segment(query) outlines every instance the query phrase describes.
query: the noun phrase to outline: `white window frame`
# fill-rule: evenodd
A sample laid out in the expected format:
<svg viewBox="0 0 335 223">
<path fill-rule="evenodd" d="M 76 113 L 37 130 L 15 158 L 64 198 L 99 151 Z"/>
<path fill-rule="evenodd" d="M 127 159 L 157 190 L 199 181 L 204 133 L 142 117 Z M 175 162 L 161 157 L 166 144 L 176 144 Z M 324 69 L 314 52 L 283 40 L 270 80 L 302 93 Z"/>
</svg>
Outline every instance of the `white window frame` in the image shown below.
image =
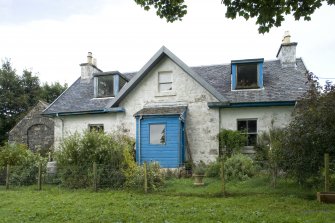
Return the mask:
<svg viewBox="0 0 335 223">
<path fill-rule="evenodd" d="M 173 78 L 172 71 L 161 71 L 159 72 L 158 73 L 158 92 L 172 92 L 173 88 Z M 165 74 L 170 74 L 170 81 L 161 81 L 160 79 L 160 75 L 167 75 Z M 161 86 L 164 85 L 166 85 L 169 84 L 171 85 L 171 89 L 167 90 L 161 90 Z"/>
</svg>

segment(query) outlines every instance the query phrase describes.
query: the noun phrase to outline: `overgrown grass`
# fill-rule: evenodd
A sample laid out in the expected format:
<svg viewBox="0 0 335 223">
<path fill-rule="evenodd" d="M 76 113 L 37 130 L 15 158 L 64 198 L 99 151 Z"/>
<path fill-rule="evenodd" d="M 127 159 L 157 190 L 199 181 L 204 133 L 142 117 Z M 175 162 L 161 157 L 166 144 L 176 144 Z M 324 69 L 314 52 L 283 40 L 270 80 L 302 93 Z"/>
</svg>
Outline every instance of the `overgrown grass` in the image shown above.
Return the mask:
<svg viewBox="0 0 335 223">
<path fill-rule="evenodd" d="M 0 222 L 335 222 L 335 204 L 321 204 L 316 201 L 314 191 L 297 187 L 291 182 L 280 181 L 276 189 L 269 188 L 267 179 L 258 177 L 244 182 L 229 182 L 226 186 L 228 193 L 227 197 L 221 197 L 221 184 L 219 180 L 206 178 L 204 187 L 194 187 L 191 179 L 169 180 L 166 187 L 159 192 L 147 194 L 128 191 L 110 191 L 106 190 L 95 193 L 90 190 L 69 190 L 54 186 L 44 187 L 42 191 L 37 191 L 36 186 L 16 188 L 7 191 L 1 186 L 0 191 Z"/>
</svg>

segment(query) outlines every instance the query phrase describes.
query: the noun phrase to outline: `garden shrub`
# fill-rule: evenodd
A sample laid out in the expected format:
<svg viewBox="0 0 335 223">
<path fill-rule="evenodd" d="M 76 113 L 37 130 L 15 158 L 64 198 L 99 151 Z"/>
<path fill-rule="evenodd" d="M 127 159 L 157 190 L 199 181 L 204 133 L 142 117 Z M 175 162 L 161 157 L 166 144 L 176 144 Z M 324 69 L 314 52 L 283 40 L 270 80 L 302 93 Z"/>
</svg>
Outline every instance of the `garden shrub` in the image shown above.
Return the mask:
<svg viewBox="0 0 335 223">
<path fill-rule="evenodd" d="M 224 164 L 225 178 L 228 180 L 246 180 L 253 176 L 255 173 L 255 168 L 253 160 L 249 157 L 245 155 L 239 153 L 232 156 L 226 160 Z"/>
<path fill-rule="evenodd" d="M 225 156 L 230 157 L 234 154 L 240 152 L 240 149 L 244 146 L 245 146 L 247 140 L 247 136 L 239 131 L 230 130 L 226 129 L 221 129 L 218 135 L 219 143 L 219 155 L 220 157 Z"/>
<path fill-rule="evenodd" d="M 6 144 L 0 148 L 0 165 L 4 170 L 9 163 L 10 167 L 10 174 L 9 180 L 11 185 L 28 185 L 35 184 L 37 181 L 38 167 L 40 162 L 42 165 L 42 170 L 45 170 L 46 166 L 46 159 L 41 157 L 38 153 L 34 153 L 28 149 L 26 145 L 20 144 Z"/>
<path fill-rule="evenodd" d="M 206 174 L 204 174 L 208 177 L 218 177 L 216 178 L 220 177 L 221 163 L 219 158 L 214 162 L 212 162 L 208 164 L 206 170 Z"/>
<path fill-rule="evenodd" d="M 89 187 L 93 182 L 93 163 L 97 163 L 97 178 L 99 187 L 105 187 L 118 188 L 123 186 L 127 179 L 137 167 L 133 157 L 133 151 L 134 141 L 130 138 L 126 136 L 117 134 L 106 134 L 102 132 L 94 131 L 86 131 L 81 135 L 76 133 L 65 139 L 61 145 L 61 150 L 55 154 L 59 171 L 58 174 L 63 185 L 72 188 Z"/>
<path fill-rule="evenodd" d="M 164 173 L 161 171 L 159 163 L 154 162 L 147 164 L 147 169 L 148 189 L 150 191 L 156 191 L 163 186 L 165 182 L 164 177 Z M 135 170 L 132 175 L 129 176 L 127 180 L 127 186 L 130 188 L 138 190 L 143 190 L 144 186 L 144 165 L 140 165 L 142 166 L 136 166 Z"/>
</svg>

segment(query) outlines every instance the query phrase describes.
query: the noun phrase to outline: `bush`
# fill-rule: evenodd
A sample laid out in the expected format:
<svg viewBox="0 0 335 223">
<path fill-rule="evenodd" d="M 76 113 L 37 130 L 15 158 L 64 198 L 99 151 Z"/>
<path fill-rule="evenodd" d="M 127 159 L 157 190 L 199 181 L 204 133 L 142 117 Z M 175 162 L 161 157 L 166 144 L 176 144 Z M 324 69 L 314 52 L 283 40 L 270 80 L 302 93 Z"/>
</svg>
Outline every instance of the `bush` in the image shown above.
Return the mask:
<svg viewBox="0 0 335 223">
<path fill-rule="evenodd" d="M 251 158 L 245 155 L 241 154 L 236 154 L 226 160 L 224 165 L 225 177 L 228 180 L 246 180 L 253 176 L 255 173 L 255 169 L 253 161 Z"/>
<path fill-rule="evenodd" d="M 46 166 L 46 159 L 41 157 L 40 155 L 29 150 L 25 145 L 21 144 L 6 144 L 0 148 L 0 164 L 4 169 L 9 163 L 10 167 L 10 177 L 9 175 L 10 184 L 15 185 L 27 185 L 36 184 L 37 180 L 38 169 L 39 163 L 42 163 L 42 169 L 44 170 Z"/>
<path fill-rule="evenodd" d="M 212 162 L 208 164 L 206 171 L 206 176 L 209 177 L 218 177 L 216 178 L 220 177 L 221 167 L 221 163 L 219 158 L 214 162 Z"/>
<path fill-rule="evenodd" d="M 156 191 L 163 186 L 164 186 L 165 181 L 164 180 L 164 175 L 160 168 L 159 164 L 154 162 L 153 163 L 149 163 L 147 166 L 148 191 Z M 144 186 L 144 165 L 140 165 L 142 166 L 136 166 L 135 171 L 128 178 L 127 182 L 127 186 L 130 188 L 139 190 L 143 190 Z"/>
<path fill-rule="evenodd" d="M 65 139 L 61 146 L 61 150 L 56 153 L 56 157 L 60 178 L 63 185 L 72 188 L 89 187 L 93 182 L 93 163 L 97 164 L 98 185 L 101 187 L 122 187 L 126 181 L 127 177 L 131 175 L 136 168 L 136 164 L 134 160 L 133 152 L 134 141 L 130 138 L 126 136 L 115 134 L 106 134 L 102 132 L 92 131 L 93 132 L 86 131 L 83 135 L 75 134 Z"/>
<path fill-rule="evenodd" d="M 221 129 L 218 135 L 219 143 L 219 155 L 220 157 L 225 156 L 230 157 L 234 154 L 238 153 L 243 146 L 245 146 L 247 139 L 246 135 L 238 131 L 223 129 Z"/>
</svg>

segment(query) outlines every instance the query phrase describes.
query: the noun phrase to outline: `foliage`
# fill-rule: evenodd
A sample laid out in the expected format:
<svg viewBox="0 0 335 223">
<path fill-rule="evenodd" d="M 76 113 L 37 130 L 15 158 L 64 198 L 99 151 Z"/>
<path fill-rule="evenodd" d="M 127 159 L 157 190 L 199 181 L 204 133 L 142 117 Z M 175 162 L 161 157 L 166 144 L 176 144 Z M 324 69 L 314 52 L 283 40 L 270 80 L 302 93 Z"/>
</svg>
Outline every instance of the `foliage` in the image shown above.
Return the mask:
<svg viewBox="0 0 335 223">
<path fill-rule="evenodd" d="M 74 134 L 65 139 L 61 145 L 61 150 L 56 154 L 56 158 L 60 176 L 63 184 L 68 187 L 75 188 L 86 187 L 92 184 L 93 176 L 93 163 L 97 164 L 98 179 L 100 187 L 121 187 L 125 182 L 127 177 L 133 172 L 136 167 L 133 157 L 133 140 L 126 136 L 115 134 L 106 134 L 102 132 L 92 131 L 93 132 L 87 131 L 81 135 L 77 133 Z"/>
<path fill-rule="evenodd" d="M 206 166 L 204 162 L 200 161 L 197 165 L 196 164 L 192 170 L 193 174 L 198 175 L 205 175 L 207 167 Z"/>
<path fill-rule="evenodd" d="M 253 160 L 249 157 L 245 155 L 239 153 L 232 156 L 225 161 L 224 166 L 226 178 L 228 180 L 246 180 L 253 176 L 255 173 L 255 168 Z"/>
<path fill-rule="evenodd" d="M 285 136 L 285 129 L 282 129 L 274 127 L 272 122 L 272 125 L 268 132 L 263 132 L 258 138 L 258 142 L 256 148 L 256 157 L 262 160 L 262 161 L 266 160 L 268 165 L 267 166 L 269 172 L 271 176 L 271 184 L 275 188 L 278 175 L 283 165 L 283 155 Z"/>
<path fill-rule="evenodd" d="M 207 165 L 206 174 L 207 177 L 220 177 L 221 161 L 222 163 L 221 159 L 218 158 L 215 162 L 212 162 Z"/>
<path fill-rule="evenodd" d="M 164 174 L 161 170 L 159 164 L 155 162 L 154 162 L 147 164 L 147 174 L 148 190 L 151 191 L 155 191 L 159 190 L 162 186 L 164 186 L 165 181 L 164 180 Z M 128 188 L 139 190 L 143 190 L 144 186 L 144 179 L 145 181 L 144 174 L 144 165 L 140 165 L 142 166 L 136 166 L 132 173 L 132 174 L 129 175 L 127 179 L 127 183 L 126 183 Z"/>
<path fill-rule="evenodd" d="M 19 144 L 6 144 L 0 148 L 0 168 L 2 165 L 3 169 L 8 163 L 10 166 L 10 175 L 9 179 L 11 185 L 30 185 L 36 183 L 36 175 L 37 177 L 39 163 L 41 163 L 44 168 L 46 164 L 46 159 L 42 158 L 40 155 L 29 150 L 25 145 Z"/>
<path fill-rule="evenodd" d="M 37 76 L 33 75 L 31 71 L 24 70 L 22 75 L 17 75 L 16 70 L 12 68 L 10 61 L 6 60 L 8 61 L 3 61 L 2 65 L 0 69 L 0 145 L 7 141 L 8 133 L 15 125 L 31 108 L 37 104 L 38 100 L 47 100 L 49 103 L 51 99 L 53 99 L 60 94 L 62 89 L 66 88 L 66 84 L 63 88 L 60 84 L 40 86 L 40 82 Z"/>
<path fill-rule="evenodd" d="M 135 0 L 135 2 L 139 5 L 144 8 L 144 10 L 148 11 L 152 6 L 157 10 L 156 13 L 160 18 L 164 18 L 168 21 L 166 22 L 171 22 L 171 23 L 177 20 L 181 20 L 183 16 L 187 15 L 187 7 L 184 3 L 184 0 L 158 0 L 160 1 L 154 0 Z"/>
<path fill-rule="evenodd" d="M 317 9 L 321 7 L 322 3 L 326 3 L 329 5 L 335 5 L 335 0 L 323 0 L 311 1 L 301 0 L 285 1 L 263 0 L 259 1 L 253 0 L 246 1 L 234 0 L 221 0 L 221 4 L 224 4 L 227 8 L 225 15 L 227 18 L 234 19 L 239 15 L 247 20 L 250 18 L 256 18 L 256 22 L 259 26 L 258 31 L 262 33 L 268 32 L 274 26 L 279 27 L 284 20 L 284 16 L 292 13 L 296 21 L 302 18 L 307 21 L 311 20 L 311 16 L 315 11 Z M 145 10 L 149 10 L 151 5 L 157 9 L 157 15 L 161 18 L 165 18 L 169 22 L 173 22 L 177 20 L 181 20 L 187 13 L 187 7 L 184 3 L 184 0 L 175 0 L 171 1 L 165 0 L 135 0 L 136 3 L 142 6 Z"/>
<path fill-rule="evenodd" d="M 56 83 L 50 83 L 52 84 L 45 83 L 41 86 L 40 95 L 40 99 L 41 99 L 49 103 L 51 103 L 68 88 L 67 84 L 62 85 L 58 82 L 54 82 Z"/>
<path fill-rule="evenodd" d="M 304 98 L 298 101 L 297 105 L 295 106 L 294 117 L 289 126 L 287 132 L 285 139 L 285 145 L 282 150 L 283 156 L 283 167 L 286 172 L 297 179 L 299 183 L 306 183 L 309 178 L 316 177 L 321 175 L 321 170 L 324 164 L 324 153 L 329 153 L 331 158 L 335 159 L 335 118 L 334 114 L 335 102 L 335 86 L 328 82 L 324 88 L 319 85 L 315 76 L 311 73 L 309 73 L 309 78 L 311 86 Z"/>
<path fill-rule="evenodd" d="M 225 129 L 221 129 L 218 135 L 219 143 L 219 151 L 220 157 L 225 156 L 230 157 L 234 154 L 239 152 L 240 150 L 246 143 L 247 138 L 245 134 L 241 134 L 241 132 L 232 130 Z"/>
</svg>

